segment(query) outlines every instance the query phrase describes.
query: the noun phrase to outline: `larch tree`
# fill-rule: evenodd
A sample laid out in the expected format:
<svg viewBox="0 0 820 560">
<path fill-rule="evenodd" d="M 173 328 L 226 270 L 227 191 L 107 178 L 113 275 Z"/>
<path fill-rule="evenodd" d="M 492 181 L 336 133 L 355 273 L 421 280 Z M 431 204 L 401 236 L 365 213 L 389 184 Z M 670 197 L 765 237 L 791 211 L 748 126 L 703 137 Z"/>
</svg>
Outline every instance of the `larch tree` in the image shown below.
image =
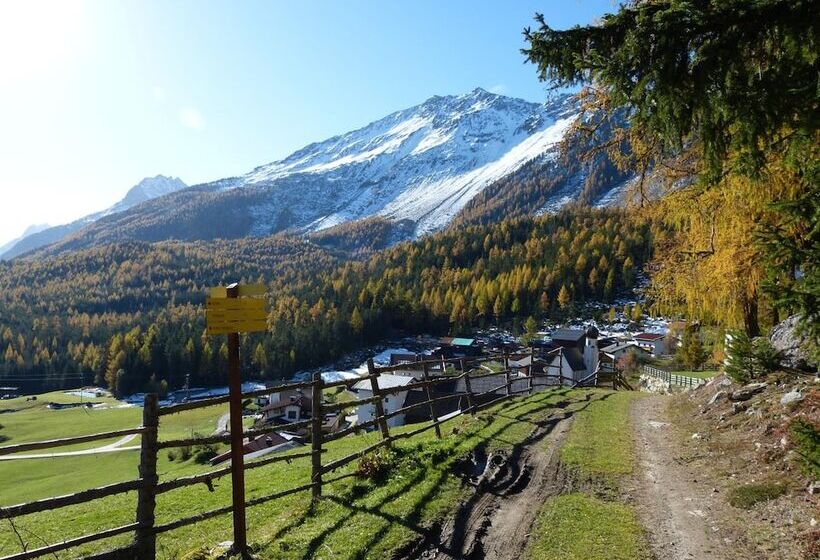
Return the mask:
<svg viewBox="0 0 820 560">
<path fill-rule="evenodd" d="M 536 29 L 525 29 L 526 59 L 536 65 L 539 78 L 558 87 L 583 85 L 584 113 L 575 130 L 588 136 L 609 125 L 614 132 L 611 139 L 598 149 L 608 152 L 619 167 L 632 169 L 638 177 L 632 199 L 652 217 L 672 227 L 674 232 L 656 254 L 652 295 L 662 311 L 685 310 L 691 316 L 739 327 L 754 336 L 760 331 L 758 315 L 762 308 L 799 313 L 811 339 L 820 339 L 820 226 L 820 167 L 818 153 L 818 22 L 820 5 L 814 0 L 642 0 L 630 2 L 591 25 L 556 31 L 538 14 Z M 660 194 L 669 194 L 658 204 L 648 204 Z"/>
</svg>

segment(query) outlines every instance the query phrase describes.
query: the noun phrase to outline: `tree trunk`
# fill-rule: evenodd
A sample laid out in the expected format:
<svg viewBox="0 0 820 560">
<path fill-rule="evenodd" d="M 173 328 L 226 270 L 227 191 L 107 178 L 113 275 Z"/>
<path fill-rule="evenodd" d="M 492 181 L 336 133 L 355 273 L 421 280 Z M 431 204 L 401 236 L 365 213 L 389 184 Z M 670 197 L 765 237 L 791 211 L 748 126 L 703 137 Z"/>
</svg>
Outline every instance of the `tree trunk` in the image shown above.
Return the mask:
<svg viewBox="0 0 820 560">
<path fill-rule="evenodd" d="M 750 338 L 757 337 L 761 335 L 758 319 L 758 298 L 756 292 L 751 296 L 747 297 L 744 303 L 744 325 L 746 333 Z"/>
</svg>

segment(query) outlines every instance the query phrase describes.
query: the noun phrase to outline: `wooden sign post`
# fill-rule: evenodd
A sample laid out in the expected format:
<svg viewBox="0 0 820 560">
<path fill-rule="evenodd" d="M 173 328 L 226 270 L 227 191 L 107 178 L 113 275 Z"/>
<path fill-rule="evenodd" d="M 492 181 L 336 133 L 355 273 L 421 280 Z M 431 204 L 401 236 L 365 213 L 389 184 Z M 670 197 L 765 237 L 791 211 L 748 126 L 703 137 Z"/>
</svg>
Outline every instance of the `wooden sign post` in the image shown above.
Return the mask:
<svg viewBox="0 0 820 560">
<path fill-rule="evenodd" d="M 266 330 L 266 300 L 254 297 L 265 295 L 265 285 L 249 285 L 241 286 L 235 283 L 225 287 L 210 288 L 206 304 L 206 317 L 207 331 L 208 335 L 227 334 L 228 342 L 229 411 L 230 417 L 231 451 L 232 502 L 234 536 L 233 550 L 244 557 L 247 551 L 245 507 L 244 462 L 241 383 L 239 347 L 239 332 L 257 332 Z"/>
</svg>

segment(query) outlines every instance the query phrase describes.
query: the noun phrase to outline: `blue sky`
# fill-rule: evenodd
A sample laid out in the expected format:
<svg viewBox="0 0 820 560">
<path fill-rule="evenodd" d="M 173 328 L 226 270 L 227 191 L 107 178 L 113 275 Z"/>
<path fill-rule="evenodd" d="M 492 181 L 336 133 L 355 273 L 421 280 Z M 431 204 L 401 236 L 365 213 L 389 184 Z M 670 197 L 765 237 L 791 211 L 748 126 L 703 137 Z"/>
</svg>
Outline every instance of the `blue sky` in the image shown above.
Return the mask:
<svg viewBox="0 0 820 560">
<path fill-rule="evenodd" d="M 539 10 L 555 28 L 588 23 L 617 6 L 610 0 L 473 1 L 155 1 L 5 0 L 0 3 L 0 190 L 0 243 L 14 237 L 31 223 L 63 223 L 112 204 L 141 178 L 160 174 L 180 176 L 188 185 L 247 172 L 255 166 L 281 158 L 308 143 L 360 127 L 392 111 L 420 103 L 434 94 L 460 94 L 478 87 L 538 102 L 546 98 L 546 86 L 537 82 L 534 67 L 523 64 L 521 31 Z"/>
</svg>

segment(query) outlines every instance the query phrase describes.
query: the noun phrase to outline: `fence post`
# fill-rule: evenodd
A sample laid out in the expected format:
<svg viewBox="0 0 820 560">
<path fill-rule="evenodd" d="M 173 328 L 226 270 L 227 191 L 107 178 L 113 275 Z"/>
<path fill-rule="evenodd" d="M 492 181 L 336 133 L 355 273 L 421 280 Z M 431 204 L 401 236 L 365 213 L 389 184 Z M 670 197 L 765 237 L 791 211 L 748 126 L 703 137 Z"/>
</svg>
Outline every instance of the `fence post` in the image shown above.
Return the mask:
<svg viewBox="0 0 820 560">
<path fill-rule="evenodd" d="M 505 392 L 506 396 L 511 396 L 511 379 L 509 365 L 509 357 L 506 352 L 504 355 L 504 364 L 505 372 L 504 370 L 505 380 Z"/>
<path fill-rule="evenodd" d="M 144 396 L 143 425 L 146 429 L 141 436 L 141 446 L 139 474 L 144 484 L 139 488 L 136 513 L 136 522 L 140 524 L 135 533 L 135 546 L 137 554 L 140 559 L 154 560 L 156 556 L 156 537 L 154 533 L 156 496 L 155 489 L 158 481 L 157 474 L 157 458 L 158 450 L 157 445 L 159 420 L 158 407 L 158 394 L 150 393 Z"/>
<path fill-rule="evenodd" d="M 533 368 L 532 363 L 531 361 L 531 365 L 527 367 L 528 389 L 528 394 L 532 395 L 533 391 Z"/>
<path fill-rule="evenodd" d="M 464 372 L 464 379 L 469 411 L 471 415 L 475 415 L 476 411 L 476 408 L 474 400 L 474 396 L 471 387 L 471 383 L 469 375 L 469 372 Z"/>
<path fill-rule="evenodd" d="M 432 393 L 430 383 L 428 367 L 427 363 L 423 363 L 423 376 L 425 383 L 425 388 L 427 400 L 430 401 L 429 408 L 431 419 L 435 424 L 434 430 L 438 439 L 441 439 L 441 430 L 435 411 L 435 405 L 432 401 Z"/>
<path fill-rule="evenodd" d="M 312 379 L 313 383 L 312 388 L 312 412 L 311 425 L 312 429 L 311 438 L 312 453 L 311 457 L 312 465 L 312 497 L 314 500 L 320 498 L 322 494 L 322 466 L 321 461 L 322 439 L 322 423 L 323 419 L 322 404 L 322 378 L 320 372 L 314 372 Z"/>
<path fill-rule="evenodd" d="M 368 372 L 371 377 L 371 385 L 373 397 L 377 397 L 374 403 L 378 423 L 381 433 L 383 439 L 389 439 L 390 437 L 388 425 L 386 420 L 384 417 L 384 408 L 380 390 L 378 384 L 375 366 L 371 357 L 367 362 Z"/>
</svg>

